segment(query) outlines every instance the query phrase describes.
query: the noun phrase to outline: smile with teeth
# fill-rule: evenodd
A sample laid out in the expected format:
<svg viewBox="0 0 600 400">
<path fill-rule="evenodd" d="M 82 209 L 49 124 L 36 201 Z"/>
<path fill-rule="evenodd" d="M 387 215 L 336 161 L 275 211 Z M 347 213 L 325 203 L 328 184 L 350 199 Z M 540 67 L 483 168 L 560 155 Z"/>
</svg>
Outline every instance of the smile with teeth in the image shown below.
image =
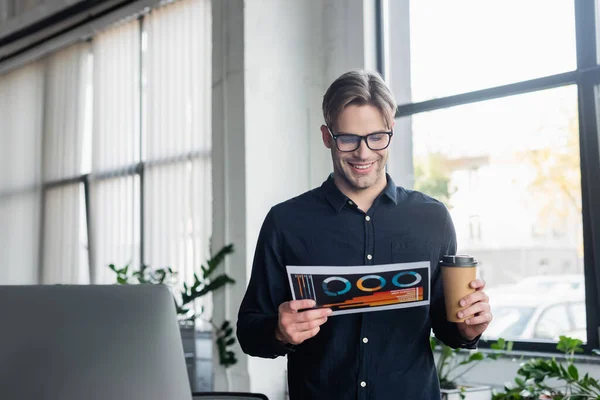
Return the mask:
<svg viewBox="0 0 600 400">
<path fill-rule="evenodd" d="M 363 164 L 358 164 L 348 163 L 354 168 L 360 170 L 365 170 L 371 167 L 374 163 L 372 162 L 373 163 Z"/>
</svg>

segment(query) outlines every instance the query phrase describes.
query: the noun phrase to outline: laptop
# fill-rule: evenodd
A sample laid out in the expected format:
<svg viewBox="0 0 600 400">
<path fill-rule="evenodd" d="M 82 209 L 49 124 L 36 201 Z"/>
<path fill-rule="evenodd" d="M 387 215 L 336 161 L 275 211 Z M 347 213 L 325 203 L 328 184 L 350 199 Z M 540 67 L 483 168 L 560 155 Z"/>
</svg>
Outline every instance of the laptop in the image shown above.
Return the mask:
<svg viewBox="0 0 600 400">
<path fill-rule="evenodd" d="M 165 285 L 84 285 L 80 286 L 60 285 L 38 285 L 34 286 L 0 286 L 0 399 L 33 400 L 192 400 L 173 298 L 169 290 Z"/>
</svg>

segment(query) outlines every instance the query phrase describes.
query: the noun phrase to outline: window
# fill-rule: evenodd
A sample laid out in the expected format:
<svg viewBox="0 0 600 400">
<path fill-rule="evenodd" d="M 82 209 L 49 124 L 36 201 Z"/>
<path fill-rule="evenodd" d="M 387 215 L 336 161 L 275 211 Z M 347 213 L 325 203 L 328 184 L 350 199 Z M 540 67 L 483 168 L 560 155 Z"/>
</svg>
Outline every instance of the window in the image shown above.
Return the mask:
<svg viewBox="0 0 600 400">
<path fill-rule="evenodd" d="M 577 122 L 577 95 L 575 86 L 564 87 L 426 112 L 412 116 L 413 155 L 417 188 L 445 202 L 454 220 L 461 253 L 475 254 L 482 263 L 480 274 L 485 275 L 489 290 L 502 285 L 517 284 L 520 280 L 531 275 L 548 274 L 583 274 L 582 246 L 581 193 L 579 173 L 579 140 Z M 544 242 L 531 234 L 530 225 L 541 224 L 549 233 L 557 226 L 567 226 L 571 236 L 555 238 L 550 235 Z M 554 258 L 563 256 L 577 261 L 566 272 L 562 263 L 546 263 L 542 265 L 534 260 L 545 252 L 552 252 Z M 437 165 L 429 170 L 438 170 L 438 174 L 421 174 L 417 166 L 422 164 Z M 473 184 L 473 166 L 478 163 L 477 184 Z"/>
<path fill-rule="evenodd" d="M 587 342 L 587 351 L 599 345 L 597 328 L 600 324 L 600 291 L 596 278 L 600 271 L 600 242 L 594 240 L 600 217 L 590 210 L 600 203 L 598 125 L 596 119 L 600 77 L 596 48 L 595 7 L 593 2 L 575 1 L 549 2 L 498 2 L 415 0 L 408 2 L 387 2 L 389 32 L 380 51 L 388 56 L 385 78 L 389 81 L 399 103 L 396 124 L 396 152 L 390 155 L 390 171 L 403 184 L 437 198 L 448 207 L 456 227 L 459 253 L 472 253 L 480 262 L 479 273 L 486 281 L 495 318 L 486 334 L 489 339 L 501 337 L 515 339 L 523 349 L 552 351 L 559 335 L 571 335 Z M 412 162 L 394 160 L 395 153 Z"/>
<path fill-rule="evenodd" d="M 0 247 L 7 267 L 0 270 L 0 284 L 69 283 L 115 284 L 116 278 L 107 266 L 112 263 L 120 268 L 128 264 L 135 270 L 142 264 L 155 268 L 169 267 L 178 272 L 179 285 L 190 281 L 208 257 L 212 223 L 210 101 L 211 41 L 210 0 L 181 0 L 146 10 L 139 18 L 121 22 L 98 33 L 89 41 L 71 46 L 21 70 L 0 77 L 0 227 Z M 199 306 L 211 306 L 208 300 Z"/>
</svg>

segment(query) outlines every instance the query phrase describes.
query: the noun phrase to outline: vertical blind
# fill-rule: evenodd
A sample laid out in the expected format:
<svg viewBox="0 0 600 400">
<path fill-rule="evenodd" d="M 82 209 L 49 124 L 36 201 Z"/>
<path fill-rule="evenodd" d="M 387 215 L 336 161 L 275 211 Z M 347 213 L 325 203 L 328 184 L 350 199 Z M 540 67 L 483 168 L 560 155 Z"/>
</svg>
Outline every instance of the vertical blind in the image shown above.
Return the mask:
<svg viewBox="0 0 600 400">
<path fill-rule="evenodd" d="M 42 62 L 27 66 L 0 78 L 0 254 L 2 254 L 2 265 L 0 269 L 0 284 L 27 284 L 36 282 L 38 277 L 41 177 L 42 133 L 44 72 Z"/>
<path fill-rule="evenodd" d="M 86 43 L 72 46 L 51 56 L 46 60 L 43 139 L 43 180 L 48 183 L 78 176 L 82 170 L 83 133 L 85 129 L 86 91 L 91 79 L 89 57 L 90 45 Z M 87 237 L 82 229 L 84 212 L 81 196 L 81 184 L 76 183 L 50 189 L 45 193 L 42 250 L 42 270 L 41 283 L 89 283 L 87 259 Z"/>
<path fill-rule="evenodd" d="M 211 26 L 209 1 L 182 1 L 151 13 L 145 22 L 147 41 L 147 50 L 144 54 L 147 76 L 145 121 L 147 138 L 144 154 L 148 166 L 145 170 L 144 194 L 144 214 L 145 262 L 154 267 L 169 266 L 179 271 L 180 285 L 184 279 L 189 283 L 208 255 L 211 223 L 210 139 L 210 83 Z"/>
<path fill-rule="evenodd" d="M 93 178 L 94 174 L 120 170 L 139 162 L 140 155 L 140 23 L 136 20 L 109 30 L 95 37 L 93 41 L 94 83 L 93 143 L 92 148 L 91 213 L 93 256 L 92 283 L 115 283 L 115 276 L 107 266 L 112 263 L 121 268 L 126 265 L 139 266 L 140 231 L 139 226 L 139 179 L 134 176 L 116 176 L 101 180 Z"/>
<path fill-rule="evenodd" d="M 179 272 L 179 285 L 191 281 L 209 255 L 211 220 L 211 75 L 211 13 L 209 0 L 182 0 L 154 9 L 141 20 L 123 22 L 98 34 L 89 42 L 74 45 L 15 72 L 0 77 L 0 252 L 4 258 L 0 270 L 0 284 L 63 283 L 115 283 L 115 276 L 107 267 L 111 262 L 120 267 L 129 264 L 136 270 L 142 262 L 151 267 L 170 267 Z"/>
</svg>

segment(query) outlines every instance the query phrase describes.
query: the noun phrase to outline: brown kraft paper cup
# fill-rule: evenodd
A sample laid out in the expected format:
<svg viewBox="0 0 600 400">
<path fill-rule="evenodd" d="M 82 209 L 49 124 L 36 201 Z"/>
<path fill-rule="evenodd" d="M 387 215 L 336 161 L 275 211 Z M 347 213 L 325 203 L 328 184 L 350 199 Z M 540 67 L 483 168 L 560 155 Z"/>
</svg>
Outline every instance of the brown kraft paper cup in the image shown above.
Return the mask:
<svg viewBox="0 0 600 400">
<path fill-rule="evenodd" d="M 460 307 L 459 301 L 469 294 L 476 291 L 469 286 L 470 282 L 476 279 L 476 273 L 478 261 L 471 256 L 467 255 L 448 255 L 443 257 L 439 264 L 441 268 L 447 320 L 451 322 L 463 322 L 471 316 L 465 316 L 461 319 L 457 317 L 457 313 L 465 307 Z"/>
</svg>

